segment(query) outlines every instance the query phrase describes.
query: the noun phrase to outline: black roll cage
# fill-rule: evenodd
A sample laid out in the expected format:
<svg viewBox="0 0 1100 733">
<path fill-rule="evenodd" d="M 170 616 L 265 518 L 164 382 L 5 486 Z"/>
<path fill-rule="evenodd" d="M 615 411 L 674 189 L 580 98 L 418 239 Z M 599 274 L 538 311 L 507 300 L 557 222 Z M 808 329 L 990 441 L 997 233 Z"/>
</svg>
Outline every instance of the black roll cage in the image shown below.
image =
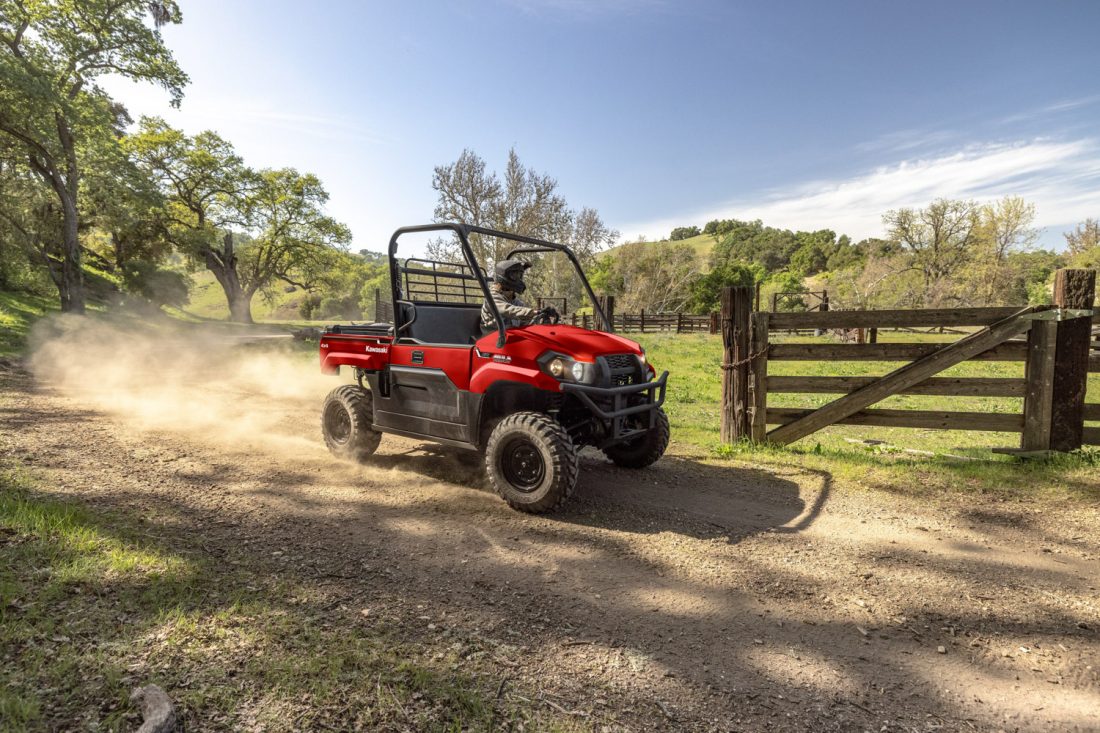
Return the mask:
<svg viewBox="0 0 1100 733">
<path fill-rule="evenodd" d="M 497 348 L 503 347 L 506 336 L 506 324 L 491 296 L 485 275 L 473 254 L 468 238 L 471 233 L 504 239 L 528 245 L 511 250 L 506 257 L 510 259 L 515 255 L 545 252 L 563 252 L 574 267 L 605 331 L 612 332 L 613 328 L 600 305 L 574 253 L 566 245 L 463 223 L 436 223 L 398 228 L 391 237 L 389 245 L 390 282 L 393 299 L 395 339 L 405 325 L 397 323 L 401 312 L 399 304 L 412 302 L 404 299 L 400 284 L 400 269 L 396 256 L 399 238 L 406 234 L 432 232 L 452 232 L 457 235 L 465 260 L 481 287 L 485 300 L 493 314 L 498 327 Z"/>
</svg>

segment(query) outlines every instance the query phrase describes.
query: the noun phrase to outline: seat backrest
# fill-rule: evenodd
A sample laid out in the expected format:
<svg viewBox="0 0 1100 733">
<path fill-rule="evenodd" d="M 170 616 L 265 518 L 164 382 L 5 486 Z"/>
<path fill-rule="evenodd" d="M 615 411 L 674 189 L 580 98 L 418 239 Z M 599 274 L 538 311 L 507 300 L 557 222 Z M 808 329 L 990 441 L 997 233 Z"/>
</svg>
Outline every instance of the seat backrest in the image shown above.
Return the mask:
<svg viewBox="0 0 1100 733">
<path fill-rule="evenodd" d="M 477 305 L 455 303 L 457 304 L 415 304 L 415 321 L 400 335 L 425 343 L 470 345 L 481 335 L 480 322 L 481 307 Z M 412 316 L 408 305 L 400 303 L 402 324 Z"/>
</svg>

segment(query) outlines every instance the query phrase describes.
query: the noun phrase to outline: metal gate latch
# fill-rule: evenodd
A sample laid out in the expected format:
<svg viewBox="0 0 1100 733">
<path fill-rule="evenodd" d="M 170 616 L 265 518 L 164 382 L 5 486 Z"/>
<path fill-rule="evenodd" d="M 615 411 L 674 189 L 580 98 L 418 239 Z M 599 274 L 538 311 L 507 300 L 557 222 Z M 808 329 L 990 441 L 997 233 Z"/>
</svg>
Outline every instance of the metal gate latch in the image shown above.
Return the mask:
<svg viewBox="0 0 1100 733">
<path fill-rule="evenodd" d="M 1038 311 L 1023 315 L 1022 318 L 1030 320 L 1045 321 L 1054 321 L 1058 322 L 1072 320 L 1080 318 L 1092 317 L 1095 313 L 1095 310 L 1085 309 L 1075 309 L 1053 308 L 1042 311 Z"/>
</svg>

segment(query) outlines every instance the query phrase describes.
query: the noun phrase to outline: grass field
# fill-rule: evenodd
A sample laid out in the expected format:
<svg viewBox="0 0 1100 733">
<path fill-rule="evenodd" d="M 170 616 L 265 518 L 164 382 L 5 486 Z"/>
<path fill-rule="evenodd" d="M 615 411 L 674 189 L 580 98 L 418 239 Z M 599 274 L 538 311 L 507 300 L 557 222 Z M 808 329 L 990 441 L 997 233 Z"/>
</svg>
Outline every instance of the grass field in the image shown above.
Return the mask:
<svg viewBox="0 0 1100 733">
<path fill-rule="evenodd" d="M 973 431 L 952 431 L 852 426 L 833 426 L 805 438 L 788 448 L 755 448 L 745 445 L 732 447 L 719 445 L 722 346 L 719 336 L 696 334 L 627 334 L 645 345 L 650 360 L 657 368 L 671 371 L 667 406 L 675 440 L 710 453 L 752 462 L 773 463 L 797 462 L 833 472 L 866 473 L 871 483 L 925 485 L 929 488 L 971 487 L 1027 490 L 1037 488 L 1036 480 L 1049 489 L 1069 488 L 1073 493 L 1100 497 L 1100 449 L 1088 449 L 1078 454 L 1045 461 L 1026 462 L 990 451 L 998 447 L 1018 447 L 1019 434 Z M 883 408 L 1019 413 L 1022 409 L 1021 399 L 898 395 L 875 405 Z M 817 376 L 882 375 L 899 366 L 893 362 L 813 362 L 771 361 L 768 374 Z M 992 377 L 1022 377 L 1024 364 L 1008 362 L 967 362 L 944 372 L 945 376 Z M 770 394 L 770 406 L 816 408 L 837 397 L 823 394 Z M 937 337 L 906 333 L 880 333 L 880 342 L 930 341 Z M 1100 373 L 1090 375 L 1089 400 L 1100 401 Z M 867 446 L 848 441 L 867 439 L 885 441 L 887 445 Z M 932 457 L 907 453 L 905 449 L 935 453 Z M 806 342 L 828 340 L 805 337 L 786 340 Z"/>
<path fill-rule="evenodd" d="M 223 290 L 209 271 L 201 270 L 191 274 L 193 284 L 190 294 L 190 301 L 182 311 L 200 319 L 223 320 L 228 317 L 229 311 Z M 299 308 L 305 293 L 299 290 L 287 293 L 285 288 L 276 290 L 272 295 L 258 294 L 252 299 L 252 315 L 255 320 L 264 322 L 277 321 L 300 321 Z"/>
<path fill-rule="evenodd" d="M 0 357 L 18 355 L 25 347 L 28 334 L 34 322 L 46 314 L 57 309 L 56 299 L 21 293 L 0 292 Z"/>
<path fill-rule="evenodd" d="M 219 729 L 335 729 L 480 730 L 535 719 L 539 730 L 572 730 L 576 728 L 552 710 L 533 712 L 497 700 L 490 656 L 480 663 L 459 657 L 471 651 L 456 643 L 442 653 L 432 637 L 421 642 L 398 639 L 385 621 L 362 617 L 357 624 L 332 623 L 334 592 L 303 572 L 234 548 L 215 551 L 161 526 L 154 535 L 119 512 L 104 514 L 41 497 L 28 474 L 0 465 L 0 659 L 0 730 L 56 730 L 61 722 L 83 721 L 89 730 L 134 730 L 134 707 L 126 698 L 130 688 L 152 681 L 172 691 L 175 704 L 192 715 L 220 715 Z"/>
<path fill-rule="evenodd" d="M 708 262 L 709 256 L 711 251 L 714 247 L 716 242 L 715 238 L 710 235 L 702 234 L 697 236 L 673 242 L 669 240 L 662 240 L 648 243 L 652 245 L 678 245 L 685 244 L 692 248 L 704 264 Z M 611 248 L 606 253 L 608 254 L 615 253 L 622 247 L 631 242 L 624 242 L 624 243 Z"/>
</svg>

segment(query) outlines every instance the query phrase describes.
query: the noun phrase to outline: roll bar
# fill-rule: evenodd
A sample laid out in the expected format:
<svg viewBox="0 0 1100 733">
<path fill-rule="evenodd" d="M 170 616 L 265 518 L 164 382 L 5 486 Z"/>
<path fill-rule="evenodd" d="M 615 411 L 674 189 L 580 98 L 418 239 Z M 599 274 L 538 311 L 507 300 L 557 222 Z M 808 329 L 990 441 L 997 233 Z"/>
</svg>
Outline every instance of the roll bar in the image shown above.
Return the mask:
<svg viewBox="0 0 1100 733">
<path fill-rule="evenodd" d="M 609 333 L 614 329 L 600 305 L 576 257 L 570 248 L 562 244 L 462 223 L 435 223 L 431 224 L 400 227 L 391 236 L 388 253 L 390 262 L 390 281 L 394 307 L 395 333 L 400 325 L 396 323 L 399 315 L 400 287 L 396 257 L 399 238 L 405 234 L 435 232 L 452 232 L 457 235 L 464 258 L 477 279 L 498 327 L 497 348 L 504 347 L 507 327 L 491 295 L 485 275 L 475 258 L 469 243 L 469 234 L 476 234 L 500 238 L 529 245 L 511 250 L 506 258 L 519 254 L 546 252 L 561 252 L 565 254 L 576 270 L 597 314 Z"/>
</svg>

